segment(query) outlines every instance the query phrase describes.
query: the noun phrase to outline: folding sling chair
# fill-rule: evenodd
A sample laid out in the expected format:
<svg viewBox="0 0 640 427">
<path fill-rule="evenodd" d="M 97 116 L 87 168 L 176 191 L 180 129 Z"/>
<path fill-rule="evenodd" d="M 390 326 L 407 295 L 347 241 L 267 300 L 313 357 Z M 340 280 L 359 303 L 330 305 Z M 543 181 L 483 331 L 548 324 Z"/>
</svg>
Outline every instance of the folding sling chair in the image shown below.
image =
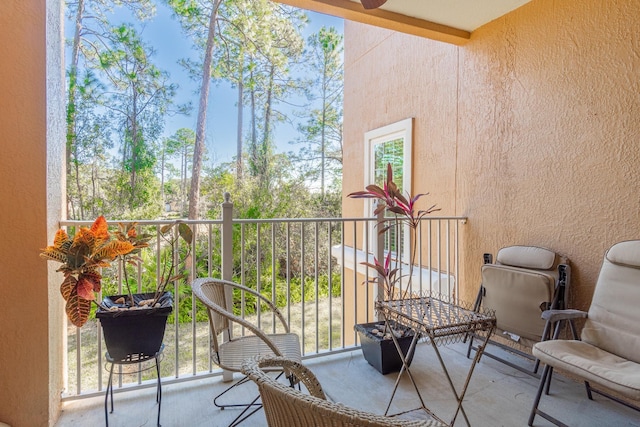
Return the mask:
<svg viewBox="0 0 640 427">
<path fill-rule="evenodd" d="M 544 387 L 548 395 L 553 370 L 558 369 L 584 380 L 588 398 L 593 401 L 593 392 L 607 397 L 636 410 L 640 411 L 636 405 L 615 396 L 612 392 L 635 401 L 640 401 L 640 240 L 619 242 L 610 248 L 605 255 L 588 313 L 577 310 L 551 310 L 544 313 L 544 317 L 549 325 L 557 323 L 554 339 L 534 344 L 533 355 L 545 364 L 528 423 L 531 427 L 537 414 L 559 426 L 565 426 L 565 424 L 538 408 Z M 577 338 L 574 327 L 572 340 L 557 339 L 562 321 L 571 321 L 578 318 L 586 318 L 581 334 L 581 339 Z M 597 384 L 598 388 L 592 388 L 591 383 Z"/>
<path fill-rule="evenodd" d="M 570 277 L 570 269 L 567 259 L 546 248 L 530 246 L 509 246 L 499 250 L 494 264 L 491 254 L 484 254 L 484 264 L 482 268 L 482 282 L 473 308 L 477 311 L 484 309 L 496 310 L 497 328 L 489 343 L 506 351 L 517 354 L 533 362 L 532 367 L 510 361 L 487 348 L 483 354 L 533 376 L 537 376 L 539 362 L 527 352 L 517 348 L 515 343 L 529 348 L 536 342 L 543 340 L 550 333 L 545 328 L 545 322 L 541 317 L 542 312 L 549 309 L 565 309 L 568 293 Z M 475 335 L 470 335 L 467 358 L 472 351 L 477 349 L 474 344 Z"/>
</svg>

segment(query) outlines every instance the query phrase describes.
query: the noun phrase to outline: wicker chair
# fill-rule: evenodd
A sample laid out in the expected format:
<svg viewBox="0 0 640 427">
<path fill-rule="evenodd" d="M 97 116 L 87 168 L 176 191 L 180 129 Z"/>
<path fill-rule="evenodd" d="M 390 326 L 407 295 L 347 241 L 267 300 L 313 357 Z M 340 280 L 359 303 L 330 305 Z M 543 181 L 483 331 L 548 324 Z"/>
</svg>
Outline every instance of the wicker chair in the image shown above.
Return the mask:
<svg viewBox="0 0 640 427">
<path fill-rule="evenodd" d="M 243 365 L 242 372 L 257 384 L 269 427 L 324 427 L 389 427 L 393 426 L 412 427 L 437 427 L 444 426 L 439 421 L 430 421 L 405 420 L 373 414 L 350 408 L 341 404 L 328 401 L 317 379 L 313 373 L 299 362 L 280 357 L 262 357 L 247 360 Z M 277 367 L 294 376 L 305 386 L 309 394 L 304 393 L 280 382 L 268 375 L 265 370 Z"/>
<path fill-rule="evenodd" d="M 246 359 L 261 355 L 271 355 L 284 356 L 292 360 L 301 361 L 301 349 L 299 337 L 295 334 L 289 332 L 289 326 L 281 312 L 276 308 L 275 304 L 254 290 L 239 284 L 223 280 L 208 278 L 195 279 L 191 285 L 194 295 L 208 308 L 208 315 L 212 333 L 212 357 L 215 363 L 224 370 L 232 372 L 241 372 L 242 363 Z M 281 324 L 278 328 L 284 332 L 268 334 L 252 323 L 234 314 L 232 297 L 234 290 L 239 290 L 255 297 L 257 302 L 269 307 Z M 232 389 L 248 381 L 246 376 L 214 398 L 214 404 L 221 409 L 229 407 L 243 407 L 243 410 L 229 426 L 236 426 L 262 407 L 258 402 L 259 396 L 250 403 L 238 403 L 226 404 L 218 402 L 220 398 Z M 238 337 L 234 337 L 234 326 L 239 326 L 245 329 L 249 333 Z M 290 377 L 291 385 L 295 379 Z"/>
</svg>

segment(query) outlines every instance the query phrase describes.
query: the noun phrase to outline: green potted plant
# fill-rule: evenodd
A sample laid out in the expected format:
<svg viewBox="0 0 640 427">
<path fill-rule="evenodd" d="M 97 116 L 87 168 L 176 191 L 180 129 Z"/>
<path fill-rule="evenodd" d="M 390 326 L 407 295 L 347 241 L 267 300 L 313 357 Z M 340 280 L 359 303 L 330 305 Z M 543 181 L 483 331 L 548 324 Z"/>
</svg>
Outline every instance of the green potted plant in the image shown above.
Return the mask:
<svg viewBox="0 0 640 427">
<path fill-rule="evenodd" d="M 168 284 L 186 275 L 176 270 L 178 266 L 174 254 L 176 239 L 181 238 L 190 244 L 193 233 L 187 224 L 178 221 L 161 227 L 160 235 L 171 249 L 158 259 L 163 268 L 154 292 L 138 294 L 132 292 L 126 265 L 138 266 L 141 261 L 139 254 L 142 248 L 146 248 L 152 235 L 137 233 L 137 223 L 119 224 L 117 231 L 110 233 L 105 218 L 100 215 L 90 227 L 80 227 L 74 236 L 70 237 L 64 229 L 57 231 L 53 245 L 42 250 L 41 257 L 61 263 L 58 270 L 64 274 L 61 293 L 66 302 L 67 317 L 76 327 L 82 327 L 89 318 L 92 304 L 97 304 L 96 316 L 101 321 L 108 352 L 113 359 L 120 360 L 130 354 L 154 355 L 160 349 L 168 316 L 173 309 L 173 295 L 165 289 Z M 109 267 L 116 259 L 122 267 L 127 294 L 123 295 L 108 296 L 98 303 L 96 296 L 101 290 L 102 276 L 99 269 Z M 174 237 L 172 230 L 177 223 L 179 236 Z"/>
<path fill-rule="evenodd" d="M 387 164 L 387 175 L 382 188 L 377 185 L 368 185 L 365 191 L 352 192 L 347 197 L 356 198 L 365 198 L 377 200 L 378 204 L 374 212 L 376 216 L 383 212 L 387 214 L 382 216 L 377 223 L 378 233 L 382 234 L 396 230 L 396 248 L 400 247 L 400 234 L 405 224 L 409 228 L 409 252 L 407 273 L 403 274 L 403 263 L 400 253 L 388 250 L 382 263 L 374 257 L 374 262 L 361 262 L 361 264 L 370 267 L 378 274 L 374 277 L 365 279 L 364 283 L 377 285 L 382 288 L 383 300 L 402 299 L 407 297 L 410 290 L 417 250 L 417 229 L 424 216 L 440 210 L 434 205 L 425 210 L 416 210 L 416 202 L 428 193 L 418 194 L 414 196 L 404 196 L 393 179 L 392 165 Z M 383 374 L 397 371 L 403 366 L 390 334 L 396 334 L 402 351 L 406 355 L 413 337 L 412 331 L 397 325 L 390 325 L 383 322 L 372 322 L 353 326 L 359 336 L 364 356 L 368 362 Z M 403 279 L 406 283 L 403 290 Z"/>
</svg>

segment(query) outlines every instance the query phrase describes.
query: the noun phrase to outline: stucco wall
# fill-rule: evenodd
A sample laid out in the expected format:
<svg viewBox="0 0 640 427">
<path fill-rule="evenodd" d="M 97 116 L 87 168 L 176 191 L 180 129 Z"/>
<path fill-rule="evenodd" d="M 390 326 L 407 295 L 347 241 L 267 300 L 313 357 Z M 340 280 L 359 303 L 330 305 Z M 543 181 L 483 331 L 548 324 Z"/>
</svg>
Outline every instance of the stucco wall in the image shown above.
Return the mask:
<svg viewBox="0 0 640 427">
<path fill-rule="evenodd" d="M 64 145 L 64 104 L 60 0 L 2 0 L 0 4 L 0 144 L 2 151 L 0 158 L 0 217 L 3 227 L 3 236 L 0 248 L 0 374 L 0 421 L 16 427 L 50 426 L 58 416 L 62 386 L 62 333 L 60 320 L 64 314 L 55 280 L 48 280 L 49 268 L 39 257 L 39 250 L 50 242 L 62 208 L 62 156 Z"/>
<path fill-rule="evenodd" d="M 454 46 L 350 22 L 345 23 L 345 164 L 362 165 L 363 132 L 409 117 L 415 117 L 413 191 L 432 193 L 425 203 L 437 203 L 444 215 L 467 215 L 470 221 L 462 227 L 461 283 L 463 299 L 473 299 L 480 281 L 479 274 L 483 252 L 495 252 L 501 247 L 514 244 L 545 246 L 571 258 L 573 270 L 572 306 L 586 309 L 589 304 L 604 251 L 616 241 L 640 238 L 640 36 L 640 2 L 633 0 L 583 0 L 571 2 L 536 0 L 475 31 L 467 45 Z M 359 167 L 345 169 L 344 194 L 361 189 L 364 181 Z M 344 216 L 361 215 L 361 201 L 344 199 Z"/>
</svg>

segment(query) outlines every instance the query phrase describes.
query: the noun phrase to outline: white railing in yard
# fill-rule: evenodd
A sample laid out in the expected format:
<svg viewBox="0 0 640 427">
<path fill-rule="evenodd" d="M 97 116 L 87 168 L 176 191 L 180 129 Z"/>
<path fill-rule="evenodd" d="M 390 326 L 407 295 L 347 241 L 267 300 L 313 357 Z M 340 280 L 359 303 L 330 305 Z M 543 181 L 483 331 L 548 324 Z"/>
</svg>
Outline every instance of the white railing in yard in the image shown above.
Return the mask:
<svg viewBox="0 0 640 427">
<path fill-rule="evenodd" d="M 221 220 L 182 220 L 194 229 L 194 240 L 191 249 L 190 277 L 215 277 L 238 282 L 254 287 L 272 298 L 287 318 L 292 330 L 300 335 L 304 359 L 355 349 L 359 344 L 345 339 L 347 329 L 352 330 L 353 324 L 345 325 L 345 312 L 352 318 L 370 317 L 377 290 L 361 285 L 363 275 L 372 276 L 375 272 L 359 263 L 367 260 L 372 261 L 377 243 L 368 236 L 372 228 L 366 225 L 376 218 L 253 219 L 233 219 L 233 204 L 227 200 L 223 205 Z M 187 282 L 173 283 L 170 290 L 174 295 L 174 312 L 167 325 L 161 371 L 164 383 L 184 381 L 223 373 L 210 358 L 210 338 L 206 312 L 196 301 Z M 411 292 L 432 292 L 457 297 L 459 270 L 459 226 L 467 219 L 460 217 L 428 217 L 423 220 L 417 232 L 419 245 L 416 259 L 421 261 L 414 269 Z M 98 321 L 92 318 L 83 328 L 68 327 L 67 346 L 65 400 L 93 396 L 104 393 L 108 376 L 104 360 L 105 349 Z M 159 277 L 160 267 L 155 261 L 164 246 L 158 231 L 172 220 L 140 221 L 121 221 L 136 222 L 141 229 L 156 236 L 149 248 L 143 251 L 143 264 L 135 273 L 139 285 L 146 276 Z M 115 391 L 154 386 L 155 369 L 147 374 L 144 366 L 135 368 L 133 374 L 121 368 L 114 382 Z M 273 329 L 273 317 L 240 296 L 236 303 L 242 316 L 250 317 L 266 329 Z M 104 269 L 103 290 L 123 292 L 123 272 Z M 62 221 L 60 226 L 72 228 L 91 225 L 91 221 Z M 364 307 L 355 303 L 360 292 L 366 292 Z M 109 220 L 109 224 L 115 227 L 119 221 Z M 146 290 L 140 284 L 136 292 Z"/>
</svg>

